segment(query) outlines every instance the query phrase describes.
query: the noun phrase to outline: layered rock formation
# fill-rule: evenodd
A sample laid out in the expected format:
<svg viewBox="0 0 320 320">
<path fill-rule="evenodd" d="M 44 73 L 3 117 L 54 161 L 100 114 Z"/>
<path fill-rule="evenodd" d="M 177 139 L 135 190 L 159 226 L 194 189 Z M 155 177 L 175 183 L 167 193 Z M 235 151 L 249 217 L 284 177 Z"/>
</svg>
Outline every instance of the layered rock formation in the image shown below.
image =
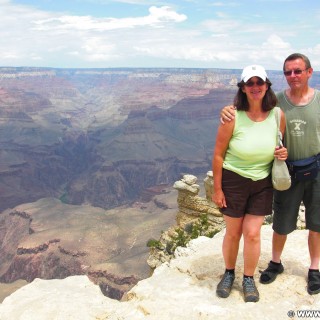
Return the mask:
<svg viewBox="0 0 320 320">
<path fill-rule="evenodd" d="M 105 320 L 140 320 L 144 319 L 161 320 L 195 320 L 204 319 L 208 320 L 225 319 L 235 320 L 242 319 L 248 320 L 265 319 L 311 318 L 318 317 L 316 313 L 312 316 L 311 312 L 320 312 L 320 295 L 310 296 L 306 290 L 306 276 L 309 264 L 309 256 L 307 246 L 307 230 L 298 230 L 289 235 L 282 259 L 285 270 L 273 284 L 263 285 L 257 282 L 257 286 L 260 293 L 260 301 L 256 303 L 244 303 L 241 286 L 243 265 L 241 242 L 236 271 L 236 278 L 233 289 L 229 298 L 225 299 L 218 298 L 215 293 L 216 286 L 224 271 L 221 248 L 224 230 L 211 239 L 202 237 L 192 241 L 187 248 L 181 248 L 176 253 L 175 258 L 157 268 L 151 277 L 141 281 L 127 294 L 126 300 L 120 302 L 104 297 L 97 287 L 85 276 L 79 276 L 69 277 L 63 280 L 36 280 L 17 291 L 0 304 L 0 320 L 47 320 L 52 319 L 75 320 L 92 320 L 96 319 Z M 270 225 L 262 226 L 262 251 L 255 278 L 259 278 L 259 271 L 265 268 L 270 258 L 272 231 Z M 302 312 L 309 312 L 308 316 Z"/>
<path fill-rule="evenodd" d="M 216 128 L 221 107 L 232 102 L 235 91 L 235 84 L 241 70 L 201 69 L 89 69 L 0 68 L 0 101 L 1 105 L 0 120 L 0 210 L 14 207 L 19 204 L 34 201 L 44 197 L 56 197 L 69 204 L 89 204 L 105 208 L 110 208 L 136 201 L 145 189 L 156 185 L 172 183 L 185 173 L 200 174 L 209 170 Z M 283 85 L 281 72 L 273 72 L 274 86 Z"/>
<path fill-rule="evenodd" d="M 160 236 L 161 230 L 167 228 L 174 223 L 176 208 L 176 195 L 163 185 L 161 191 L 148 202 L 144 203 L 136 203 L 131 207 L 124 207 L 106 211 L 102 209 L 88 206 L 75 206 L 67 205 L 56 199 L 42 199 L 36 202 L 22 205 L 6 210 L 0 214 L 0 283 L 12 283 L 15 290 L 17 281 L 25 280 L 31 283 L 35 278 L 50 279 L 60 279 L 73 275 L 87 275 L 95 283 L 99 285 L 102 292 L 112 298 L 119 299 L 140 280 L 149 276 L 150 269 L 146 261 L 148 256 L 147 240 L 153 236 Z M 0 285 L 0 301 L 3 299 Z"/>
<path fill-rule="evenodd" d="M 166 110 L 156 107 L 141 111 L 131 112 L 126 120 L 116 128 L 102 126 L 98 131 L 95 127 L 88 132 L 88 140 L 90 144 L 90 168 L 83 174 L 77 176 L 68 184 L 65 200 L 72 204 L 90 203 L 100 207 L 115 206 L 133 200 L 147 188 L 157 185 L 166 184 L 171 184 L 183 174 L 187 172 L 197 175 L 207 171 L 211 165 L 211 158 L 215 137 L 215 133 L 220 107 L 230 101 L 234 93 L 231 89 L 217 89 L 203 97 L 195 97 L 182 100 L 174 106 Z"/>
<path fill-rule="evenodd" d="M 196 173 L 209 169 L 207 156 L 211 151 L 214 139 L 215 115 L 222 105 L 230 101 L 234 88 L 231 84 L 238 70 L 174 69 L 92 69 L 0 68 L 0 101 L 1 105 L 0 118 L 0 210 L 14 207 L 19 204 L 34 201 L 44 197 L 57 197 L 70 204 L 89 204 L 105 208 L 110 208 L 136 201 L 145 189 L 156 185 L 172 183 L 184 172 Z M 193 160 L 188 154 L 197 150 L 197 156 Z M 202 137 L 206 137 L 205 141 L 199 143 Z"/>
<path fill-rule="evenodd" d="M 224 226 L 223 217 L 216 205 L 212 202 L 213 184 L 213 176 L 212 171 L 208 171 L 206 176 L 203 182 L 204 182 L 205 197 L 202 197 L 199 195 L 200 187 L 197 183 L 197 177 L 192 175 L 184 175 L 182 179 L 174 183 L 173 187 L 178 191 L 178 195 L 177 199 L 179 211 L 177 215 L 177 224 L 182 228 L 198 219 L 201 214 L 207 215 L 210 224 L 220 231 Z"/>
<path fill-rule="evenodd" d="M 200 186 L 196 185 L 197 177 L 190 175 L 185 175 L 173 185 L 178 192 L 178 198 L 175 191 L 164 185 L 148 189 L 144 193 L 144 202 L 137 202 L 130 208 L 124 207 L 107 211 L 89 206 L 73 206 L 64 204 L 60 201 L 52 198 L 42 199 L 36 202 L 22 205 L 6 210 L 0 214 L 0 224 L 4 227 L 0 228 L 0 256 L 2 257 L 0 265 L 0 282 L 5 283 L 13 283 L 21 279 L 31 282 L 36 278 L 49 279 L 61 279 L 68 276 L 85 274 L 100 287 L 104 294 L 115 299 L 119 299 L 141 279 L 147 277 L 150 273 L 149 265 L 153 268 L 166 261 L 170 260 L 172 256 L 161 250 L 153 249 L 148 258 L 147 240 L 153 237 L 159 237 L 164 241 L 175 232 L 175 227 L 184 228 L 189 224 L 198 220 L 201 214 L 207 214 L 212 231 L 221 230 L 223 223 L 222 217 L 211 201 L 212 183 L 212 172 L 208 172 L 207 176 L 204 180 L 205 189 L 208 193 L 206 198 L 199 196 Z"/>
<path fill-rule="evenodd" d="M 211 155 L 215 139 L 215 134 L 221 107 L 232 102 L 241 70 L 203 69 L 70 69 L 26 68 L 0 68 L 0 202 L 0 211 L 45 197 L 56 197 L 69 204 L 88 204 L 105 208 L 110 208 L 136 201 L 146 188 L 164 184 L 171 184 L 186 173 L 198 175 L 210 170 Z M 280 71 L 269 72 L 275 90 L 281 90 L 286 84 Z M 319 86 L 319 74 L 314 72 L 311 83 L 315 87 Z"/>
</svg>

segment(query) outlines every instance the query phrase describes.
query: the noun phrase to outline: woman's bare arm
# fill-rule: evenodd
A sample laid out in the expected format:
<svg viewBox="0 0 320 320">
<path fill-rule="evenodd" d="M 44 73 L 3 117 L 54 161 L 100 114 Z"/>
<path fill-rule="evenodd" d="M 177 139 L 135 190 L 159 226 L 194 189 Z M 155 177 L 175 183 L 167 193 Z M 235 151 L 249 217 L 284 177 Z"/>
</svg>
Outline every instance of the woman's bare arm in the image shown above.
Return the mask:
<svg viewBox="0 0 320 320">
<path fill-rule="evenodd" d="M 224 124 L 219 126 L 216 138 L 216 142 L 213 155 L 212 162 L 212 167 L 214 183 L 214 191 L 212 197 L 212 201 L 219 207 L 226 207 L 227 205 L 224 194 L 222 188 L 222 173 L 223 163 L 225 156 L 226 151 L 233 133 L 234 121 Z"/>
</svg>

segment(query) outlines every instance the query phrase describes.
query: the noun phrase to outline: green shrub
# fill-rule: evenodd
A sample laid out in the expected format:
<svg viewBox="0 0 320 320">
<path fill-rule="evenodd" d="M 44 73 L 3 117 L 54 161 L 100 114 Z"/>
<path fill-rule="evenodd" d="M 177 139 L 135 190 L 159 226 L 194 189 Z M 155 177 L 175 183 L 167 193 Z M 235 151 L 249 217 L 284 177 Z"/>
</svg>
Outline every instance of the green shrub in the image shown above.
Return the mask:
<svg viewBox="0 0 320 320">
<path fill-rule="evenodd" d="M 160 250 L 164 249 L 163 248 L 163 246 L 160 240 L 157 240 L 153 238 L 152 238 L 148 240 L 147 243 L 147 247 L 152 248 L 156 248 Z"/>
<path fill-rule="evenodd" d="M 171 238 L 164 243 L 159 240 L 152 239 L 148 240 L 147 245 L 149 247 L 164 251 L 167 255 L 173 255 L 177 247 L 186 247 L 189 241 L 197 238 L 200 236 L 206 236 L 212 238 L 219 230 L 213 229 L 215 230 L 210 229 L 211 226 L 208 220 L 208 214 L 202 214 L 196 222 L 187 224 L 184 229 L 180 228 L 176 228 L 174 234 L 169 237 Z"/>
</svg>

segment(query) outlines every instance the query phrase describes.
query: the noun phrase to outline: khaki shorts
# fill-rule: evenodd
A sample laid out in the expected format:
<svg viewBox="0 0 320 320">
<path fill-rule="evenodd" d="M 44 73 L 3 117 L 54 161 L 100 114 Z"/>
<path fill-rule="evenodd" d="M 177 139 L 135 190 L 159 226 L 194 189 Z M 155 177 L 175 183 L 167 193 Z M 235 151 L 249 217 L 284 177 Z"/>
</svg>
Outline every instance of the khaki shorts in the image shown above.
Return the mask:
<svg viewBox="0 0 320 320">
<path fill-rule="evenodd" d="M 286 235 L 290 233 L 296 229 L 301 202 L 303 202 L 305 207 L 305 213 L 306 229 L 317 232 L 320 232 L 320 172 L 315 180 L 307 181 L 293 181 L 290 189 L 283 191 L 274 191 L 274 207 L 273 226 L 273 230 L 279 234 Z"/>
<path fill-rule="evenodd" d="M 255 181 L 243 177 L 238 174 L 223 168 L 222 177 L 222 187 L 226 200 L 227 208 L 221 208 L 221 212 L 226 215 L 232 217 L 242 217 L 246 214 L 261 216 L 270 215 L 272 214 L 272 209 L 273 189 L 271 180 L 271 176 L 261 180 Z"/>
</svg>

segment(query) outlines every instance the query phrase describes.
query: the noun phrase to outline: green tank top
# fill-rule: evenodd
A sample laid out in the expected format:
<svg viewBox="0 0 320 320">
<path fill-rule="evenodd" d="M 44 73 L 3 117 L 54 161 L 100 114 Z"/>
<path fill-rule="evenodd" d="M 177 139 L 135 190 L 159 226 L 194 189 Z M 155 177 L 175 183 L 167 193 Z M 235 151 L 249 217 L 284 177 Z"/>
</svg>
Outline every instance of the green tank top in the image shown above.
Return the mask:
<svg viewBox="0 0 320 320">
<path fill-rule="evenodd" d="M 312 100 L 309 104 L 302 106 L 295 106 L 289 101 L 284 92 L 277 93 L 278 102 L 278 106 L 284 111 L 286 118 L 285 144 L 288 149 L 288 160 L 292 161 L 307 158 L 320 153 L 320 94 L 319 90 L 315 90 L 314 96 Z"/>
<path fill-rule="evenodd" d="M 236 111 L 235 116 L 235 124 L 233 134 L 228 147 L 223 164 L 223 168 L 234 172 L 244 177 L 249 178 L 255 181 L 266 178 L 270 174 L 277 140 L 277 125 L 275 117 L 275 111 L 273 108 L 269 113 L 268 117 L 264 121 L 258 122 L 252 121 L 247 115 L 245 111 Z"/>
</svg>

